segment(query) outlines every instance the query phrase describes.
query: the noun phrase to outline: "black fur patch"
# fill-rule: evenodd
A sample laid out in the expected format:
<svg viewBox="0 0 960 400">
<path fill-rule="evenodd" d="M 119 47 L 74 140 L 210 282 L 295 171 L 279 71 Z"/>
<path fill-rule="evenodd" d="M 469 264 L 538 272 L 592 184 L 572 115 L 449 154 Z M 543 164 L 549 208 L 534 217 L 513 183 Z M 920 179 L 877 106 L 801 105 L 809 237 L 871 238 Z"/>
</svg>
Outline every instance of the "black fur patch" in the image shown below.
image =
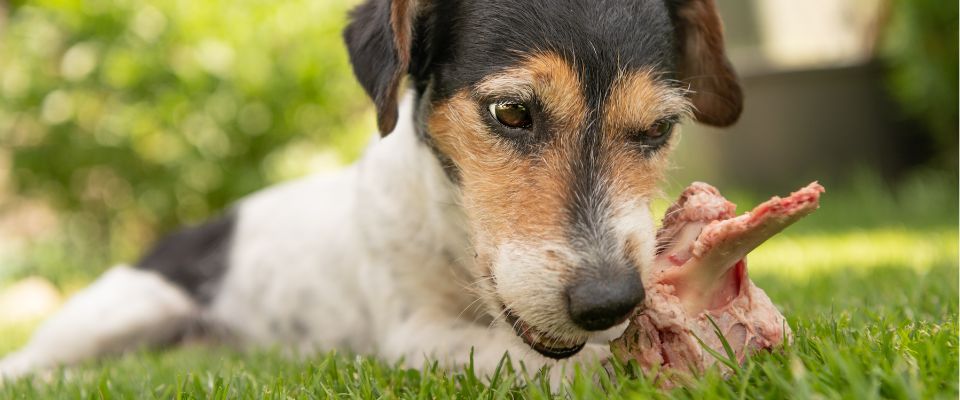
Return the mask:
<svg viewBox="0 0 960 400">
<path fill-rule="evenodd" d="M 351 22 L 346 28 L 343 33 L 355 75 L 376 106 L 378 117 L 378 125 L 383 135 L 387 134 L 394 129 L 397 119 L 398 86 L 407 66 L 399 58 L 393 27 L 391 23 L 391 0 L 369 0 L 351 11 Z"/>
<path fill-rule="evenodd" d="M 228 256 L 237 217 L 233 211 L 200 225 L 186 228 L 168 235 L 160 241 L 137 263 L 137 267 L 158 272 L 167 279 L 183 288 L 199 303 L 205 304 L 212 300 L 222 277 L 228 269 Z"/>
<path fill-rule="evenodd" d="M 528 55 L 544 52 L 559 54 L 578 68 L 587 98 L 595 105 L 600 103 L 620 70 L 628 71 L 643 67 L 652 67 L 670 75 L 677 62 L 674 27 L 664 0 L 531 0 L 525 1 L 503 0 L 450 0 L 437 3 L 431 11 L 432 18 L 422 18 L 421 23 L 433 24 L 428 27 L 417 27 L 411 72 L 421 88 L 424 81 L 434 80 L 436 100 L 442 100 L 496 72 L 518 64 Z"/>
<path fill-rule="evenodd" d="M 661 72 L 665 79 L 674 77 L 677 58 L 676 34 L 668 4 L 663 0 L 531 0 L 518 2 L 513 0 L 444 0 L 430 3 L 427 9 L 419 15 L 415 24 L 409 72 L 418 95 L 426 101 L 435 104 L 501 70 L 518 65 L 529 55 L 548 52 L 560 55 L 578 70 L 590 109 L 600 110 L 612 84 L 620 72 L 649 67 Z M 451 178 L 456 181 L 456 166 L 446 157 L 438 152 L 438 157 Z M 593 190 L 593 177 L 579 177 L 578 190 Z M 591 115 L 589 135 L 600 134 L 599 116 Z M 377 61 L 355 57 L 353 64 L 376 63 L 391 62 L 389 57 L 379 56 Z M 585 162 L 576 170 L 596 175 L 595 163 Z M 597 141 L 587 138 L 583 150 L 586 156 Z M 420 133 L 429 146 L 429 133 Z M 533 153 L 537 146 L 521 146 Z M 418 114 L 430 107 L 420 107 Z M 377 7 L 369 3 L 365 8 Z"/>
<path fill-rule="evenodd" d="M 579 133 L 579 156 L 571 167 L 574 174 L 569 212 L 571 223 L 571 239 L 579 250 L 591 254 L 601 264 L 624 264 L 620 258 L 608 260 L 615 248 L 611 229 L 604 217 L 608 207 L 604 185 L 607 172 L 600 146 L 603 123 L 600 114 L 612 85 L 621 73 L 646 68 L 660 72 L 663 79 L 675 78 L 678 53 L 672 7 L 677 7 L 676 0 L 527 0 L 448 0 L 434 3 L 416 22 L 410 71 L 415 88 L 427 101 L 438 103 L 498 72 L 519 65 L 528 56 L 546 52 L 561 56 L 577 70 L 590 113 L 584 131 Z M 437 154 L 448 172 L 457 170 L 443 154 Z M 537 146 L 517 146 L 521 152 L 535 154 Z M 549 127 L 549 115 L 540 115 L 545 119 L 534 123 Z M 421 134 L 428 144 L 430 134 Z"/>
</svg>

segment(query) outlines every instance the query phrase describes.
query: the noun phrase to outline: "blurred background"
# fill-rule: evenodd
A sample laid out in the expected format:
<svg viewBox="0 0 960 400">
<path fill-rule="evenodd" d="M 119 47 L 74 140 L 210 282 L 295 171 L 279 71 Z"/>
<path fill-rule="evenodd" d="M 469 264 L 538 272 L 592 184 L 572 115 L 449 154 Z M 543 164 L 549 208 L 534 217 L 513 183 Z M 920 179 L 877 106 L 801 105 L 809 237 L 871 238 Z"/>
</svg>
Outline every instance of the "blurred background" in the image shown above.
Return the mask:
<svg viewBox="0 0 960 400">
<path fill-rule="evenodd" d="M 355 159 L 374 128 L 371 106 L 352 77 L 340 37 L 347 9 L 356 1 L 314 0 L 263 1 L 259 0 L 0 0 L 0 288 L 34 278 L 53 293 L 76 290 L 114 262 L 131 261 L 157 236 L 179 225 L 198 222 L 258 188 L 313 172 L 338 168 Z M 746 209 L 764 199 L 819 179 L 829 190 L 816 217 L 794 229 L 799 234 L 808 233 L 833 265 L 887 250 L 905 264 L 956 263 L 957 244 L 958 74 L 958 2 L 938 0 L 718 0 L 726 24 L 729 55 L 743 78 L 747 108 L 739 125 L 722 131 L 687 124 L 666 192 L 670 198 L 692 180 L 711 181 Z M 777 254 L 792 254 L 796 263 L 796 248 L 783 244 Z M 22 310 L 24 301 L 6 300 Z"/>
</svg>

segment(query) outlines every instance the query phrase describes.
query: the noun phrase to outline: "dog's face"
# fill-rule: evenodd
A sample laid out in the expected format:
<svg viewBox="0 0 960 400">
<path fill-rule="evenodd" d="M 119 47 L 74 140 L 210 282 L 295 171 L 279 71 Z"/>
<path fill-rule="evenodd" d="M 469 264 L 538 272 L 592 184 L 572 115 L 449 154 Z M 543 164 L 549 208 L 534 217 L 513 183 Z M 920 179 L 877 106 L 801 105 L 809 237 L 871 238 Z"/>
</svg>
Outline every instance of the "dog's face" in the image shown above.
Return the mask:
<svg viewBox="0 0 960 400">
<path fill-rule="evenodd" d="M 740 109 L 739 90 L 715 36 L 720 32 L 711 0 L 669 1 L 658 0 L 550 1 L 467 0 L 417 4 L 407 1 L 373 1 L 360 6 L 346 35 L 358 76 L 378 105 L 381 129 L 388 132 L 395 121 L 396 86 L 405 71 L 411 73 L 422 104 L 417 118 L 426 143 L 433 147 L 461 192 L 476 249 L 476 273 L 490 311 L 508 323 L 526 343 L 545 356 L 561 358 L 577 353 L 593 331 L 605 330 L 622 322 L 643 299 L 641 272 L 653 259 L 656 236 L 648 204 L 666 167 L 677 121 L 692 113 L 705 122 L 721 125 L 734 121 Z M 386 35 L 377 29 L 376 20 L 388 21 L 387 56 L 378 59 L 396 63 L 401 73 L 366 70 L 364 51 L 369 52 L 372 38 Z M 705 70 L 710 81 L 699 85 L 714 92 L 691 93 L 697 83 L 682 80 L 687 72 Z M 688 60 L 687 52 L 700 52 L 713 60 Z M 703 22 L 717 24 L 714 32 L 703 32 Z"/>
<path fill-rule="evenodd" d="M 665 168 L 675 122 L 687 113 L 690 107 L 682 88 L 663 79 L 663 73 L 647 68 L 611 72 L 603 87 L 582 72 L 592 66 L 578 66 L 559 53 L 544 51 L 533 54 L 435 102 L 426 127 L 438 151 L 452 161 L 458 175 L 463 204 L 470 220 L 480 277 L 490 309 L 503 314 L 524 340 L 542 353 L 556 357 L 576 351 L 586 340 L 590 331 L 606 329 L 622 321 L 644 296 L 639 272 L 652 261 L 655 235 L 648 203 Z"/>
</svg>

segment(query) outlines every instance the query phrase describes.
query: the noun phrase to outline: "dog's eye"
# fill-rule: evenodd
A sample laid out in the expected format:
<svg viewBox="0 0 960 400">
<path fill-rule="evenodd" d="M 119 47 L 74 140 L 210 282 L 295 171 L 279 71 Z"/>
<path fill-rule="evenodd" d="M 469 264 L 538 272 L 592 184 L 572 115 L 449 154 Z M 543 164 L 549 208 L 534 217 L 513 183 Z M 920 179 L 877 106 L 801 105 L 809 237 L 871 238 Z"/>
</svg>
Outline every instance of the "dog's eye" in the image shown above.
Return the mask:
<svg viewBox="0 0 960 400">
<path fill-rule="evenodd" d="M 674 122 L 670 121 L 659 121 L 651 127 L 644 131 L 644 135 L 652 139 L 657 139 L 668 136 L 672 131 L 674 126 Z"/>
<path fill-rule="evenodd" d="M 631 135 L 631 139 L 642 148 L 644 152 L 655 151 L 668 141 L 675 125 L 675 121 L 671 119 L 663 119 L 644 129 Z"/>
<path fill-rule="evenodd" d="M 504 102 L 491 104 L 489 108 L 491 115 L 501 124 L 509 128 L 522 129 L 530 129 L 533 124 L 529 109 L 524 104 Z"/>
<path fill-rule="evenodd" d="M 666 142 L 669 138 L 675 124 L 675 122 L 671 120 L 661 120 L 639 133 L 638 138 L 641 143 L 647 146 L 658 146 Z"/>
</svg>

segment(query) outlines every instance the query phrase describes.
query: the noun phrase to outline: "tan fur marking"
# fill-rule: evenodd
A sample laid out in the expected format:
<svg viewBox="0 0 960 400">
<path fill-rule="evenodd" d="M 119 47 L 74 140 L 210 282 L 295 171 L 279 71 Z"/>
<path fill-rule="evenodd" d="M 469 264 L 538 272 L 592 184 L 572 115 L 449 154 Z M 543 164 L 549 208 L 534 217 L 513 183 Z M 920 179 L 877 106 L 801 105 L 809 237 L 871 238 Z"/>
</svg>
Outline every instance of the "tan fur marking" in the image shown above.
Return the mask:
<svg viewBox="0 0 960 400">
<path fill-rule="evenodd" d="M 576 128 L 583 124 L 587 109 L 580 82 L 577 73 L 569 63 L 556 54 L 547 53 L 530 57 L 519 67 L 510 69 L 488 78 L 476 85 L 473 93 L 480 97 L 529 100 L 535 95 L 540 98 L 550 116 L 556 132 L 561 135 L 561 139 L 566 139 L 577 133 Z"/>
<path fill-rule="evenodd" d="M 629 144 L 631 135 L 636 135 L 663 119 L 689 116 L 691 107 L 684 90 L 667 84 L 663 79 L 657 79 L 657 74 L 650 70 L 641 70 L 621 75 L 612 86 L 603 114 L 605 131 L 603 143 L 606 162 L 610 171 L 607 177 L 612 204 L 630 207 L 639 199 L 650 199 L 658 193 L 658 187 L 668 166 L 668 155 L 677 140 L 676 135 L 656 153 L 646 156 Z M 628 239 L 624 244 L 628 257 L 639 264 L 643 256 L 638 240 Z"/>
<path fill-rule="evenodd" d="M 470 92 L 462 91 L 446 102 L 436 106 L 429 121 L 430 131 L 439 149 L 455 162 L 461 173 L 464 205 L 474 226 L 475 240 L 478 246 L 495 246 L 507 240 L 563 240 L 564 229 L 567 225 L 565 204 L 569 193 L 571 145 L 587 113 L 576 72 L 558 56 L 549 54 L 534 56 L 521 65 L 484 80 Z M 553 138 L 536 157 L 521 154 L 506 140 L 495 135 L 482 120 L 485 108 L 477 106 L 478 98 L 529 99 L 536 94 L 550 114 Z"/>
<path fill-rule="evenodd" d="M 625 140 L 625 136 L 648 128 L 660 120 L 666 118 L 690 116 L 691 106 L 684 89 L 669 85 L 662 79 L 657 79 L 657 73 L 648 69 L 622 74 L 614 83 L 604 109 L 604 124 L 607 129 L 614 133 L 614 140 Z"/>
<path fill-rule="evenodd" d="M 612 169 L 611 184 L 611 195 L 616 196 L 634 197 L 651 195 L 661 179 L 667 163 L 666 155 L 675 141 L 675 137 L 662 149 L 652 156 L 644 156 L 629 145 L 631 136 L 650 128 L 659 121 L 666 118 L 682 118 L 690 114 L 690 105 L 683 90 L 666 84 L 662 79 L 656 79 L 656 73 L 648 69 L 622 75 L 615 81 L 604 109 L 604 154 L 608 155 L 608 162 Z"/>
<path fill-rule="evenodd" d="M 489 234 L 499 240 L 522 237 L 529 239 L 546 239 L 560 237 L 565 190 L 564 185 L 568 174 L 560 150 L 552 146 L 544 150 L 541 158 L 531 158 L 522 156 L 508 143 L 492 134 L 477 114 L 475 102 L 462 92 L 435 111 L 430 122 L 431 131 L 441 151 L 448 155 L 458 166 L 461 175 L 464 205 L 478 235 Z"/>
</svg>

